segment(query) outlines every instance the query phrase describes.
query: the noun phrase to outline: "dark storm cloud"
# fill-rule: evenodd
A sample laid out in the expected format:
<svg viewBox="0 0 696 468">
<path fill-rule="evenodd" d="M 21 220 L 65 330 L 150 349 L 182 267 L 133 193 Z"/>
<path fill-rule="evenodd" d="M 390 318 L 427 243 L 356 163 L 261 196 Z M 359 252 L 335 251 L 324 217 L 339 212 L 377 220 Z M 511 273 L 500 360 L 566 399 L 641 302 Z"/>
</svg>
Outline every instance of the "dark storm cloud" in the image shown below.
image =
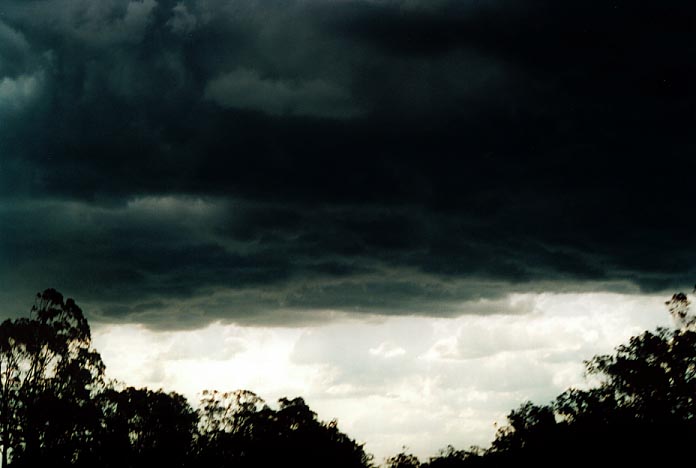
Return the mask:
<svg viewBox="0 0 696 468">
<path fill-rule="evenodd" d="M 415 1 L 102 1 L 4 1 L 0 17 L 0 269 L 5 301 L 17 305 L 34 290 L 53 285 L 87 302 L 105 319 L 141 320 L 155 325 L 172 317 L 192 323 L 217 319 L 284 323 L 321 310 L 446 315 L 465 313 L 477 300 L 501 297 L 507 292 L 596 287 L 653 290 L 679 288 L 693 279 L 696 262 L 691 205 L 695 192 L 687 177 L 694 168 L 694 7 L 687 2 Z"/>
</svg>

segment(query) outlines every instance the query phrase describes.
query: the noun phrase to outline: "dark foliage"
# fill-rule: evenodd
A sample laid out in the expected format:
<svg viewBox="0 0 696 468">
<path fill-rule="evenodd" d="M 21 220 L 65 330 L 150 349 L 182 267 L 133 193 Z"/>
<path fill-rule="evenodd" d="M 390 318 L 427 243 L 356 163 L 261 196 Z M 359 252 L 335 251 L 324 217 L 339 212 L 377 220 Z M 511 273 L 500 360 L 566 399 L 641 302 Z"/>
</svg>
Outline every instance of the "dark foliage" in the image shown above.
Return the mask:
<svg viewBox="0 0 696 468">
<path fill-rule="evenodd" d="M 451 448 L 421 466 L 435 467 L 542 466 L 588 466 L 594 464 L 631 466 L 649 464 L 668 466 L 688 457 L 692 442 L 696 437 L 696 332 L 692 331 L 694 320 L 688 309 L 689 303 L 686 294 L 678 293 L 667 304 L 678 328 L 674 330 L 660 329 L 631 338 L 628 343 L 617 348 L 615 354 L 596 356 L 585 363 L 587 375 L 599 383 L 589 390 L 569 389 L 547 405 L 536 405 L 528 401 L 508 414 L 506 426 L 500 428 L 490 448 L 485 451 L 476 450 L 459 452 Z"/>
<path fill-rule="evenodd" d="M 394 456 L 387 459 L 385 464 L 387 468 L 417 468 L 421 465 L 417 457 L 415 455 L 405 452 L 406 448 L 404 446 L 404 451 Z"/>
<path fill-rule="evenodd" d="M 274 410 L 267 406 L 263 400 L 250 391 L 243 390 L 229 393 L 204 392 L 200 412 L 200 429 L 197 444 L 197 453 L 201 466 L 218 467 L 294 466 L 321 467 L 328 466 L 342 468 L 370 466 L 370 458 L 359 445 L 338 430 L 336 421 L 325 423 L 318 421 L 315 413 L 311 411 L 302 398 L 289 399 L 283 398 L 279 400 L 279 410 Z"/>
<path fill-rule="evenodd" d="M 0 323 L 0 441 L 3 467 L 61 466 L 139 468 L 155 466 L 224 468 L 228 467 L 287 466 L 357 468 L 373 466 L 371 457 L 353 440 L 339 430 L 336 421 L 321 422 L 302 398 L 280 399 L 275 410 L 248 389 L 231 392 L 204 391 L 198 409 L 193 409 L 182 395 L 131 387 L 118 389 L 104 380 L 104 366 L 98 353 L 91 346 L 90 328 L 79 306 L 51 288 L 38 295 L 29 317 Z M 385 461 L 388 468 L 478 468 L 526 465 L 540 466 L 604 464 L 675 463 L 687 456 L 691 441 L 696 437 L 696 337 L 686 295 L 680 293 L 667 303 L 679 329 L 660 329 L 633 337 L 610 355 L 599 355 L 586 362 L 587 374 L 598 383 L 588 390 L 569 389 L 546 406 L 526 402 L 508 414 L 507 425 L 499 429 L 490 449 L 457 450 L 450 446 L 424 464 L 405 450 Z"/>
<path fill-rule="evenodd" d="M 191 459 L 191 450 L 196 432 L 197 416 L 184 397 L 175 393 L 168 393 L 130 387 L 120 391 L 110 389 L 100 395 L 102 437 L 99 442 L 100 466 L 111 467 L 150 467 L 154 466 L 181 467 L 187 466 Z"/>
<path fill-rule="evenodd" d="M 104 388 L 104 366 L 98 353 L 91 348 L 90 328 L 82 312 L 72 299 L 64 300 L 61 294 L 51 288 L 38 295 L 29 317 L 5 321 L 0 326 L 0 439 L 2 446 L 2 463 L 5 467 L 10 456 L 14 465 L 34 466 L 49 461 L 54 466 L 82 463 L 92 459 L 99 432 L 99 412 L 96 397 Z"/>
<path fill-rule="evenodd" d="M 162 466 L 173 468 L 196 467 L 224 467 L 289 466 L 353 468 L 368 467 L 371 460 L 360 445 L 339 430 L 336 421 L 320 422 L 302 398 L 281 399 L 277 410 L 272 409 L 250 391 L 229 392 L 205 391 L 199 409 L 195 411 L 181 394 L 132 388 L 118 389 L 104 381 L 104 366 L 98 353 L 92 348 L 89 325 L 82 312 L 72 299 L 65 300 L 57 291 L 50 289 L 38 295 L 29 318 L 5 321 L 0 326 L 0 443 L 3 467 L 65 466 L 117 468 L 140 468 Z"/>
</svg>

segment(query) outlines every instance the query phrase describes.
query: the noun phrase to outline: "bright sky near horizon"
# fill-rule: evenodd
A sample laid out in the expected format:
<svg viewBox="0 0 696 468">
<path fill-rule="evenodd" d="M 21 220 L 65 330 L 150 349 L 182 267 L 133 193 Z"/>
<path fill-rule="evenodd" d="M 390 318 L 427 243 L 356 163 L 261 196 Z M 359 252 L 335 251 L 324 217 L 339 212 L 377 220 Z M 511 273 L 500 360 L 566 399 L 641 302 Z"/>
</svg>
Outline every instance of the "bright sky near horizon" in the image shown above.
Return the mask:
<svg viewBox="0 0 696 468">
<path fill-rule="evenodd" d="M 631 336 L 658 326 L 671 326 L 662 296 L 636 296 L 613 294 L 526 294 L 509 297 L 508 302 L 529 302 L 532 312 L 522 314 L 472 315 L 453 318 L 400 317 L 356 319 L 349 316 L 331 323 L 306 327 L 275 327 L 241 326 L 213 323 L 201 329 L 181 331 L 152 331 L 140 325 L 93 325 L 94 343 L 107 364 L 107 375 L 131 385 L 182 392 L 194 405 L 203 389 L 251 389 L 273 406 L 279 397 L 302 396 L 322 420 L 338 419 L 340 428 L 365 445 L 378 462 L 406 447 L 424 460 L 449 444 L 461 449 L 473 445 L 487 446 L 495 431 L 494 422 L 502 423 L 506 413 L 527 399 L 544 404 L 567 388 L 584 384 L 582 361 L 600 353 L 608 353 Z"/>
</svg>

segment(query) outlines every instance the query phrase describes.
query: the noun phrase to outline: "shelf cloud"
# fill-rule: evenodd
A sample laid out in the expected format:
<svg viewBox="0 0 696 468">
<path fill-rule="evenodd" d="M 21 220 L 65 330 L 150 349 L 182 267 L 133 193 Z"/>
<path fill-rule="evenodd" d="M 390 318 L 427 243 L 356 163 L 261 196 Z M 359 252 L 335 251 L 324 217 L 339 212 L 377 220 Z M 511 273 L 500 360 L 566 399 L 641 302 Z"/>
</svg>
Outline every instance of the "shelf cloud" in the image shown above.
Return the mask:
<svg viewBox="0 0 696 468">
<path fill-rule="evenodd" d="M 454 317 L 465 314 L 526 313 L 522 305 L 510 306 L 507 295 L 537 291 L 664 292 L 692 283 L 696 267 L 692 209 L 695 186 L 687 180 L 694 168 L 692 7 L 683 2 L 532 1 L 252 1 L 185 0 L 33 1 L 5 0 L 0 25 L 0 277 L 2 299 L 21 314 L 37 290 L 52 286 L 86 304 L 98 320 L 142 323 L 155 328 L 201 328 L 214 321 L 283 325 L 314 323 L 352 314 Z M 374 353 L 398 359 L 398 348 L 384 342 Z M 466 353 L 454 342 L 449 353 Z"/>
</svg>

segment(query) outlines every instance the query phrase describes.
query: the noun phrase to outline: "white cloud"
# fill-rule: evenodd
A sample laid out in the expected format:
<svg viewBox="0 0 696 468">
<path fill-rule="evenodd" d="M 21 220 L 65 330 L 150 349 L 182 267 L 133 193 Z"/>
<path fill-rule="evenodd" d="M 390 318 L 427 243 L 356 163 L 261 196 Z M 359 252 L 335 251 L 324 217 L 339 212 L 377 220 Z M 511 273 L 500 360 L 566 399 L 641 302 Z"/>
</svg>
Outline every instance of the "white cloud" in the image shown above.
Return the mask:
<svg viewBox="0 0 696 468">
<path fill-rule="evenodd" d="M 369 349 L 370 354 L 376 356 L 380 356 L 386 358 L 390 358 L 406 354 L 405 349 L 392 343 L 388 342 L 382 342 L 376 347 Z"/>
<path fill-rule="evenodd" d="M 280 330 L 243 327 L 213 323 L 205 328 L 196 330 L 156 332 L 139 325 L 108 325 L 95 327 L 93 334 L 94 343 L 107 365 L 108 376 L 131 385 L 170 389 L 182 392 L 195 404 L 199 392 L 205 389 L 233 390 L 240 388 L 250 389 L 271 400 L 289 394 L 301 395 L 306 388 L 306 382 L 312 381 L 312 368 L 307 372 L 299 366 L 292 366 L 288 357 L 300 330 Z"/>
<path fill-rule="evenodd" d="M 199 391 L 209 387 L 222 390 L 251 389 L 270 402 L 282 396 L 303 396 L 323 420 L 338 418 L 340 428 L 362 443 L 380 460 L 399 451 L 404 444 L 424 459 L 448 444 L 463 448 L 471 444 L 487 446 L 495 432 L 494 422 L 503 422 L 506 413 L 528 399 L 544 404 L 571 385 L 584 385 L 582 361 L 600 353 L 606 353 L 640 331 L 670 324 L 662 297 L 609 294 L 540 294 L 522 298 L 534 303 L 533 312 L 527 314 L 467 316 L 451 319 L 416 317 L 394 317 L 372 322 L 352 320 L 305 328 L 245 327 L 216 323 L 199 330 L 155 332 L 140 326 L 96 326 L 93 341 L 104 357 L 109 375 L 133 385 L 146 385 L 179 391 L 195 402 Z"/>
</svg>

